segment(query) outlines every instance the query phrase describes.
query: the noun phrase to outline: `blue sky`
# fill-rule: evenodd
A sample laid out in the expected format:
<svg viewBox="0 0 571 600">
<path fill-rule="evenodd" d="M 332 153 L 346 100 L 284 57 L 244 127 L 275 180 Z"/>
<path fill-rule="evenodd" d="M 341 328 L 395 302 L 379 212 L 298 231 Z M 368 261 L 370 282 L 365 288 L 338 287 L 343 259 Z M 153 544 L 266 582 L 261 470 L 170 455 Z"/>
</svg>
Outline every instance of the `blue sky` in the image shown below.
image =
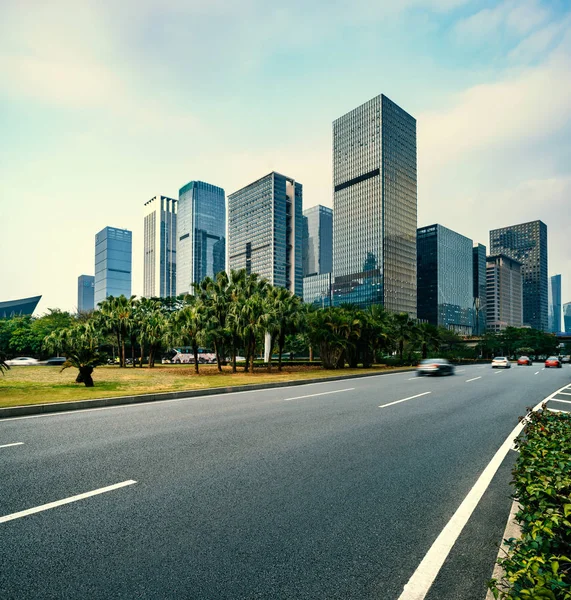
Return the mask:
<svg viewBox="0 0 571 600">
<path fill-rule="evenodd" d="M 418 118 L 419 226 L 438 222 L 487 245 L 489 229 L 540 217 L 549 225 L 550 274 L 563 274 L 564 301 L 571 301 L 571 260 L 568 237 L 571 226 L 571 4 L 568 0 L 354 0 L 273 2 L 257 0 L 144 0 L 102 1 L 56 0 L 52 2 L 5 0 L 0 5 L 0 225 L 0 299 L 43 294 L 40 312 L 50 307 L 75 308 L 77 275 L 93 272 L 94 234 L 107 224 L 134 230 L 134 293 L 142 293 L 142 203 L 158 193 L 176 197 L 180 187 L 194 178 L 220 185 L 229 193 L 274 169 L 294 177 L 304 184 L 304 205 L 331 204 L 331 121 L 381 92 Z"/>
</svg>

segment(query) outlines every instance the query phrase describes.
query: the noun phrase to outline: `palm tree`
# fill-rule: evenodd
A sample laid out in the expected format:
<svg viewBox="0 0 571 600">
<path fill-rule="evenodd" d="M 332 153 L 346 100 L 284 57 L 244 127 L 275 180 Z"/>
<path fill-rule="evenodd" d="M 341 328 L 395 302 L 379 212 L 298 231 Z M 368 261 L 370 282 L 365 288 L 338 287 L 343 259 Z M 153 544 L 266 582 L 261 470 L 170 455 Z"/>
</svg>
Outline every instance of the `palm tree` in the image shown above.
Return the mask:
<svg viewBox="0 0 571 600">
<path fill-rule="evenodd" d="M 188 344 L 192 347 L 194 359 L 195 373 L 199 374 L 199 362 L 198 358 L 199 340 L 204 335 L 206 314 L 202 306 L 202 301 L 194 297 L 188 296 L 186 305 L 180 310 L 174 314 L 171 320 L 171 326 L 170 330 L 171 336 L 182 340 L 184 344 Z"/>
<path fill-rule="evenodd" d="M 125 346 L 125 341 L 128 336 L 135 305 L 135 295 L 127 298 L 123 295 L 116 297 L 110 296 L 104 301 L 99 304 L 99 310 L 96 314 L 102 328 L 115 336 L 117 343 L 120 362 L 120 367 L 126 367 Z"/>
<path fill-rule="evenodd" d="M 398 344 L 399 357 L 401 361 L 403 360 L 404 346 L 405 342 L 410 340 L 414 337 L 415 324 L 414 320 L 406 313 L 398 313 L 393 315 L 392 314 L 393 327 L 395 338 Z"/>
<path fill-rule="evenodd" d="M 1 352 L 0 353 L 0 372 L 2 375 L 6 371 L 10 369 L 9 365 L 5 363 L 7 359 L 5 354 Z"/>
<path fill-rule="evenodd" d="M 429 349 L 438 350 L 440 345 L 440 336 L 438 328 L 428 323 L 420 323 L 415 327 L 414 339 L 417 344 L 420 344 L 421 350 L 421 355 L 423 360 L 427 358 Z"/>
</svg>

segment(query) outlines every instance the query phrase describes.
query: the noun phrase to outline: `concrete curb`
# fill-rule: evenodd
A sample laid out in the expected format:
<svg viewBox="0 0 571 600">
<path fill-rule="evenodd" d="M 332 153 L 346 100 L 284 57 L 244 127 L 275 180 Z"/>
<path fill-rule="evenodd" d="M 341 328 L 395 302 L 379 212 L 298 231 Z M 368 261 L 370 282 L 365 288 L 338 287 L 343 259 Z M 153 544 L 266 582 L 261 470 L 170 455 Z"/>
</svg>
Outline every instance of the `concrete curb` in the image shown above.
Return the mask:
<svg viewBox="0 0 571 600">
<path fill-rule="evenodd" d="M 141 403 L 147 403 L 174 399 L 189 398 L 258 390 L 279 388 L 350 379 L 381 376 L 412 371 L 414 368 L 402 368 L 383 373 L 367 373 L 319 378 L 292 380 L 262 384 L 248 384 L 244 385 L 160 393 L 95 399 L 65 402 L 28 405 L 0 408 L 0 419 L 8 419 L 12 417 L 17 417 L 96 408 Z"/>
</svg>

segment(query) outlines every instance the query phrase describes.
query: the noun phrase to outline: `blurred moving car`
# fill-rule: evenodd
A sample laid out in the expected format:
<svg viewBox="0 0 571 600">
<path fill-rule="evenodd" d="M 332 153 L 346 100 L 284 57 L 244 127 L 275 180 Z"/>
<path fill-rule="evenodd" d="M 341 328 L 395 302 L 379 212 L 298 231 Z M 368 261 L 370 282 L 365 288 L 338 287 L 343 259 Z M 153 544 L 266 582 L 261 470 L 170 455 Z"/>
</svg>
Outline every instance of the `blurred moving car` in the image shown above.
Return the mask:
<svg viewBox="0 0 571 600">
<path fill-rule="evenodd" d="M 532 361 L 529 357 L 525 356 L 520 356 L 517 361 L 518 366 L 521 365 L 526 365 L 530 366 L 532 365 Z"/>
<path fill-rule="evenodd" d="M 454 365 L 445 359 L 433 358 L 435 359 L 427 359 L 421 361 L 417 368 L 417 376 L 432 375 L 454 375 Z"/>
<path fill-rule="evenodd" d="M 66 357 L 52 357 L 48 359 L 43 363 L 47 366 L 59 366 L 63 365 L 66 361 Z"/>
<path fill-rule="evenodd" d="M 555 356 L 552 356 L 547 358 L 545 362 L 545 368 L 561 368 L 562 364 L 559 358 Z"/>
<path fill-rule="evenodd" d="M 561 362 L 565 364 L 571 362 L 571 356 L 567 355 L 561 358 Z"/>
<path fill-rule="evenodd" d="M 16 357 L 16 358 L 4 361 L 9 366 L 32 366 L 40 364 L 37 359 L 29 357 Z"/>
<path fill-rule="evenodd" d="M 494 368 L 511 368 L 511 365 L 508 358 L 506 357 L 495 357 L 492 361 L 491 365 L 493 369 Z"/>
</svg>

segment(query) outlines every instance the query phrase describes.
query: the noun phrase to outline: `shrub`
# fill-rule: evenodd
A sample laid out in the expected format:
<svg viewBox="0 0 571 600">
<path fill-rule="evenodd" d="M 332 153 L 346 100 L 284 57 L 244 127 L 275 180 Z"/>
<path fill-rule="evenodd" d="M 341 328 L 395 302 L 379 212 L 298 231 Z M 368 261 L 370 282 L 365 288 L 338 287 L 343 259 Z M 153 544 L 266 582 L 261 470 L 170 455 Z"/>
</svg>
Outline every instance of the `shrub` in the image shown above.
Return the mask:
<svg viewBox="0 0 571 600">
<path fill-rule="evenodd" d="M 571 414 L 550 412 L 544 409 L 540 412 L 530 412 L 523 436 L 516 443 L 520 454 L 513 472 L 514 477 L 515 495 L 522 508 L 515 517 L 521 526 L 522 534 L 520 538 L 508 540 L 508 555 L 498 561 L 506 574 L 501 581 L 492 580 L 489 585 L 496 599 L 532 599 L 571 600 Z"/>
</svg>

